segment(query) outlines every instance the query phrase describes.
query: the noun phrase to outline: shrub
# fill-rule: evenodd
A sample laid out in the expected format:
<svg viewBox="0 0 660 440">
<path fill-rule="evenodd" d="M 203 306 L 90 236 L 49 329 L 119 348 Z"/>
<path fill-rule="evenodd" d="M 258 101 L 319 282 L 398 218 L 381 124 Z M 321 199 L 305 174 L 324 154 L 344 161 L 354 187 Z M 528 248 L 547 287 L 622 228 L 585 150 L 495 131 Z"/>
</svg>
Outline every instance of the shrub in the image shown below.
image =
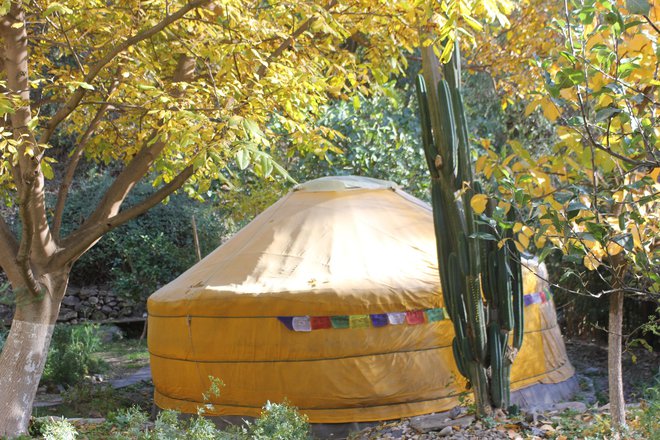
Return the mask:
<svg viewBox="0 0 660 440">
<path fill-rule="evenodd" d="M 75 440 L 78 434 L 74 426 L 64 418 L 60 419 L 51 418 L 42 425 L 41 429 L 41 433 L 44 439 L 45 440 Z"/>
<path fill-rule="evenodd" d="M 296 408 L 291 406 L 286 402 L 280 404 L 268 402 L 264 407 L 260 417 L 246 427 L 246 433 L 250 439 L 261 440 L 304 440 L 311 439 L 311 428 L 309 423 L 307 417 L 298 413 Z"/>
<path fill-rule="evenodd" d="M 644 401 L 641 408 L 640 421 L 640 428 L 646 436 L 646 438 L 653 439 L 660 439 L 660 369 L 655 378 L 655 384 L 647 389 L 644 395 Z"/>
<path fill-rule="evenodd" d="M 110 414 L 106 423 L 114 433 L 112 438 L 119 440 L 128 440 L 148 438 L 148 432 L 146 426 L 149 419 L 148 415 L 137 406 L 133 406 L 129 408 L 120 410 L 116 413 Z"/>
<path fill-rule="evenodd" d="M 59 325 L 55 327 L 51 346 L 44 371 L 43 380 L 59 384 L 72 385 L 81 381 L 84 376 L 101 371 L 101 361 L 93 354 L 100 349 L 100 339 L 98 333 L 98 325 L 90 324 L 84 324 L 75 326 L 67 325 Z"/>
<path fill-rule="evenodd" d="M 227 231 L 219 213 L 209 204 L 200 203 L 183 194 L 173 194 L 167 204 L 158 205 L 145 214 L 107 234 L 75 264 L 71 276 L 72 284 L 81 286 L 108 283 L 119 293 L 138 299 L 151 293 L 160 286 L 170 281 L 196 262 L 196 254 L 193 243 L 191 220 L 195 215 L 202 256 L 216 248 Z M 91 174 L 69 196 L 62 229 L 64 235 L 81 224 L 98 202 L 99 195 L 105 191 L 111 182 L 107 175 Z M 142 182 L 132 191 L 125 204 L 130 207 L 154 191 L 149 182 Z"/>
</svg>

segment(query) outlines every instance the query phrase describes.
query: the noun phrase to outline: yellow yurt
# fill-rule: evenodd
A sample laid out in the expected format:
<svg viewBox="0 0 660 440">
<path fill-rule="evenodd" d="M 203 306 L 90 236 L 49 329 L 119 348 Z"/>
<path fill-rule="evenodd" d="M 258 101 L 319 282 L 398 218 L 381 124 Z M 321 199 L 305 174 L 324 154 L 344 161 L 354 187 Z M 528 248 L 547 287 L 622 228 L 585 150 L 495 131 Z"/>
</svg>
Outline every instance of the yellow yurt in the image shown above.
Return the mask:
<svg viewBox="0 0 660 440">
<path fill-rule="evenodd" d="M 394 183 L 359 177 L 332 177 L 303 183 L 261 214 L 218 249 L 148 298 L 148 338 L 156 406 L 194 414 L 204 401 L 212 376 L 225 382 L 219 397 L 212 397 L 210 415 L 257 416 L 266 401 L 279 402 L 287 399 L 315 423 L 338 423 L 385 420 L 447 410 L 457 405 L 465 386 L 452 357 L 453 326 L 446 316 L 439 280 L 431 206 L 403 192 Z M 574 375 L 556 321 L 554 306 L 549 292 L 529 270 L 525 272 L 525 340 L 512 370 L 512 389 L 563 382 Z"/>
</svg>

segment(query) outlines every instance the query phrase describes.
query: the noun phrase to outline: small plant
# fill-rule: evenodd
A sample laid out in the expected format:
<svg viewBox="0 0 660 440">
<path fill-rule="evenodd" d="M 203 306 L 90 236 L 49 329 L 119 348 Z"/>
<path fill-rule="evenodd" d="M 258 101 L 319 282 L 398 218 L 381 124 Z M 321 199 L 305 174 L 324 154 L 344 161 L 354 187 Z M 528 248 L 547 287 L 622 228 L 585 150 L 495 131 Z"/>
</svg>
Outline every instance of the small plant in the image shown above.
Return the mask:
<svg viewBox="0 0 660 440">
<path fill-rule="evenodd" d="M 64 418 L 58 419 L 52 418 L 44 423 L 41 429 L 41 433 L 43 436 L 44 440 L 75 440 L 78 434 L 74 426 Z"/>
<path fill-rule="evenodd" d="M 112 387 L 107 385 L 97 385 L 87 382 L 81 382 L 71 386 L 62 393 L 63 402 L 77 414 L 82 414 L 86 413 L 91 409 L 102 414 L 108 413 L 116 410 L 127 402 L 121 397 L 120 393 Z"/>
<path fill-rule="evenodd" d="M 250 439 L 259 440 L 305 440 L 312 439 L 310 425 L 306 416 L 299 413 L 295 407 L 291 406 L 286 401 L 281 404 L 268 402 L 264 407 L 261 416 L 252 423 L 247 425 L 245 432 Z"/>
<path fill-rule="evenodd" d="M 98 333 L 98 325 L 86 324 L 75 326 L 65 325 L 57 326 L 54 331 L 52 343 L 44 371 L 43 380 L 70 386 L 80 382 L 85 375 L 101 371 L 102 363 L 94 354 L 100 347 L 101 343 Z"/>
<path fill-rule="evenodd" d="M 113 438 L 119 440 L 124 440 L 146 438 L 148 432 L 145 427 L 149 419 L 148 415 L 137 406 L 133 406 L 127 409 L 122 409 L 108 417 L 107 425 L 114 431 Z"/>
<path fill-rule="evenodd" d="M 655 384 L 647 389 L 644 395 L 644 400 L 641 407 L 640 420 L 640 428 L 649 439 L 656 439 L 660 438 L 660 369 L 655 377 Z"/>
</svg>

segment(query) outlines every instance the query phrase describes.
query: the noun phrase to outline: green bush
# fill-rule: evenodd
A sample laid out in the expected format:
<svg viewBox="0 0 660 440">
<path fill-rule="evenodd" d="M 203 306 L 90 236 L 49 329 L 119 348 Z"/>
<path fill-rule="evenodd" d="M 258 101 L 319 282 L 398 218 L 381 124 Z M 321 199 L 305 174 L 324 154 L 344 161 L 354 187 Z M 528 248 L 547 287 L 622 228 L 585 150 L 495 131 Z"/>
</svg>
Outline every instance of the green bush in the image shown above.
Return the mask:
<svg viewBox="0 0 660 440">
<path fill-rule="evenodd" d="M 98 333 L 98 325 L 91 324 L 75 325 L 59 325 L 55 327 L 51 345 L 43 375 L 43 381 L 66 385 L 73 385 L 81 381 L 85 375 L 100 372 L 102 368 L 102 362 L 93 354 L 100 349 L 101 342 Z"/>
<path fill-rule="evenodd" d="M 65 419 L 58 419 L 52 418 L 43 423 L 40 430 L 44 440 L 75 440 L 78 434 L 74 426 Z"/>
<path fill-rule="evenodd" d="M 112 438 L 116 440 L 177 440 L 181 439 L 192 440 L 305 440 L 312 439 L 310 426 L 305 416 L 301 416 L 295 409 L 286 403 L 280 404 L 267 403 L 260 417 L 253 422 L 243 427 L 231 427 L 223 431 L 219 430 L 211 420 L 200 415 L 193 416 L 187 420 L 181 419 L 178 411 L 168 410 L 162 411 L 158 416 L 152 429 L 148 426 L 148 415 L 137 407 L 121 410 L 109 416 L 106 425 L 107 432 L 112 432 Z"/>
<path fill-rule="evenodd" d="M 640 415 L 640 429 L 645 434 L 647 439 L 660 439 L 660 369 L 655 378 L 655 384 L 647 389 L 644 395 L 644 399 Z"/>
<path fill-rule="evenodd" d="M 259 440 L 304 440 L 311 439 L 311 428 L 309 423 L 307 417 L 298 413 L 296 408 L 291 406 L 287 402 L 280 404 L 268 402 L 264 407 L 264 410 L 260 417 L 246 427 L 245 432 L 250 439 Z"/>
<path fill-rule="evenodd" d="M 173 279 L 197 261 L 193 242 L 192 217 L 195 216 L 202 255 L 206 254 L 217 247 L 226 232 L 220 213 L 209 204 L 200 203 L 183 194 L 173 194 L 166 204 L 160 204 L 141 216 L 107 234 L 74 265 L 71 277 L 72 284 L 83 286 L 88 285 L 109 284 L 119 293 L 138 299 L 146 296 Z M 69 196 L 62 228 L 64 235 L 77 227 L 89 216 L 101 195 L 111 183 L 109 175 L 90 174 Z M 125 208 L 134 205 L 154 191 L 149 181 L 137 185 L 125 203 Z"/>
</svg>

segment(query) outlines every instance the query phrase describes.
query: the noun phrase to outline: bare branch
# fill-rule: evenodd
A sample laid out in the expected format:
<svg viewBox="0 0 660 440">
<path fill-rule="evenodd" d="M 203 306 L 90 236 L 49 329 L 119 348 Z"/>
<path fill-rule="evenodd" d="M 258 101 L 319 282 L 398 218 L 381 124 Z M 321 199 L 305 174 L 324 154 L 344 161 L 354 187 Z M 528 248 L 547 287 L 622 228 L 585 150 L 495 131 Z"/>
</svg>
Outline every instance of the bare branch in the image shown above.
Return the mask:
<svg viewBox="0 0 660 440">
<path fill-rule="evenodd" d="M 111 49 L 93 65 L 83 79 L 83 83 L 92 83 L 105 66 L 113 60 L 118 55 L 130 47 L 158 33 L 168 26 L 181 18 L 190 11 L 208 4 L 212 0 L 193 0 L 172 14 L 168 15 L 157 24 L 128 38 Z M 78 87 L 63 106 L 56 112 L 46 125 L 40 136 L 39 143 L 46 144 L 59 124 L 69 116 L 75 109 L 86 93 L 86 89 Z"/>
<path fill-rule="evenodd" d="M 22 226 L 22 234 L 16 257 L 16 261 L 18 268 L 26 287 L 30 293 L 36 296 L 39 294 L 40 288 L 32 270 L 30 257 L 35 227 L 31 213 L 32 194 L 34 182 L 26 181 L 19 202 L 19 210 Z"/>
</svg>

